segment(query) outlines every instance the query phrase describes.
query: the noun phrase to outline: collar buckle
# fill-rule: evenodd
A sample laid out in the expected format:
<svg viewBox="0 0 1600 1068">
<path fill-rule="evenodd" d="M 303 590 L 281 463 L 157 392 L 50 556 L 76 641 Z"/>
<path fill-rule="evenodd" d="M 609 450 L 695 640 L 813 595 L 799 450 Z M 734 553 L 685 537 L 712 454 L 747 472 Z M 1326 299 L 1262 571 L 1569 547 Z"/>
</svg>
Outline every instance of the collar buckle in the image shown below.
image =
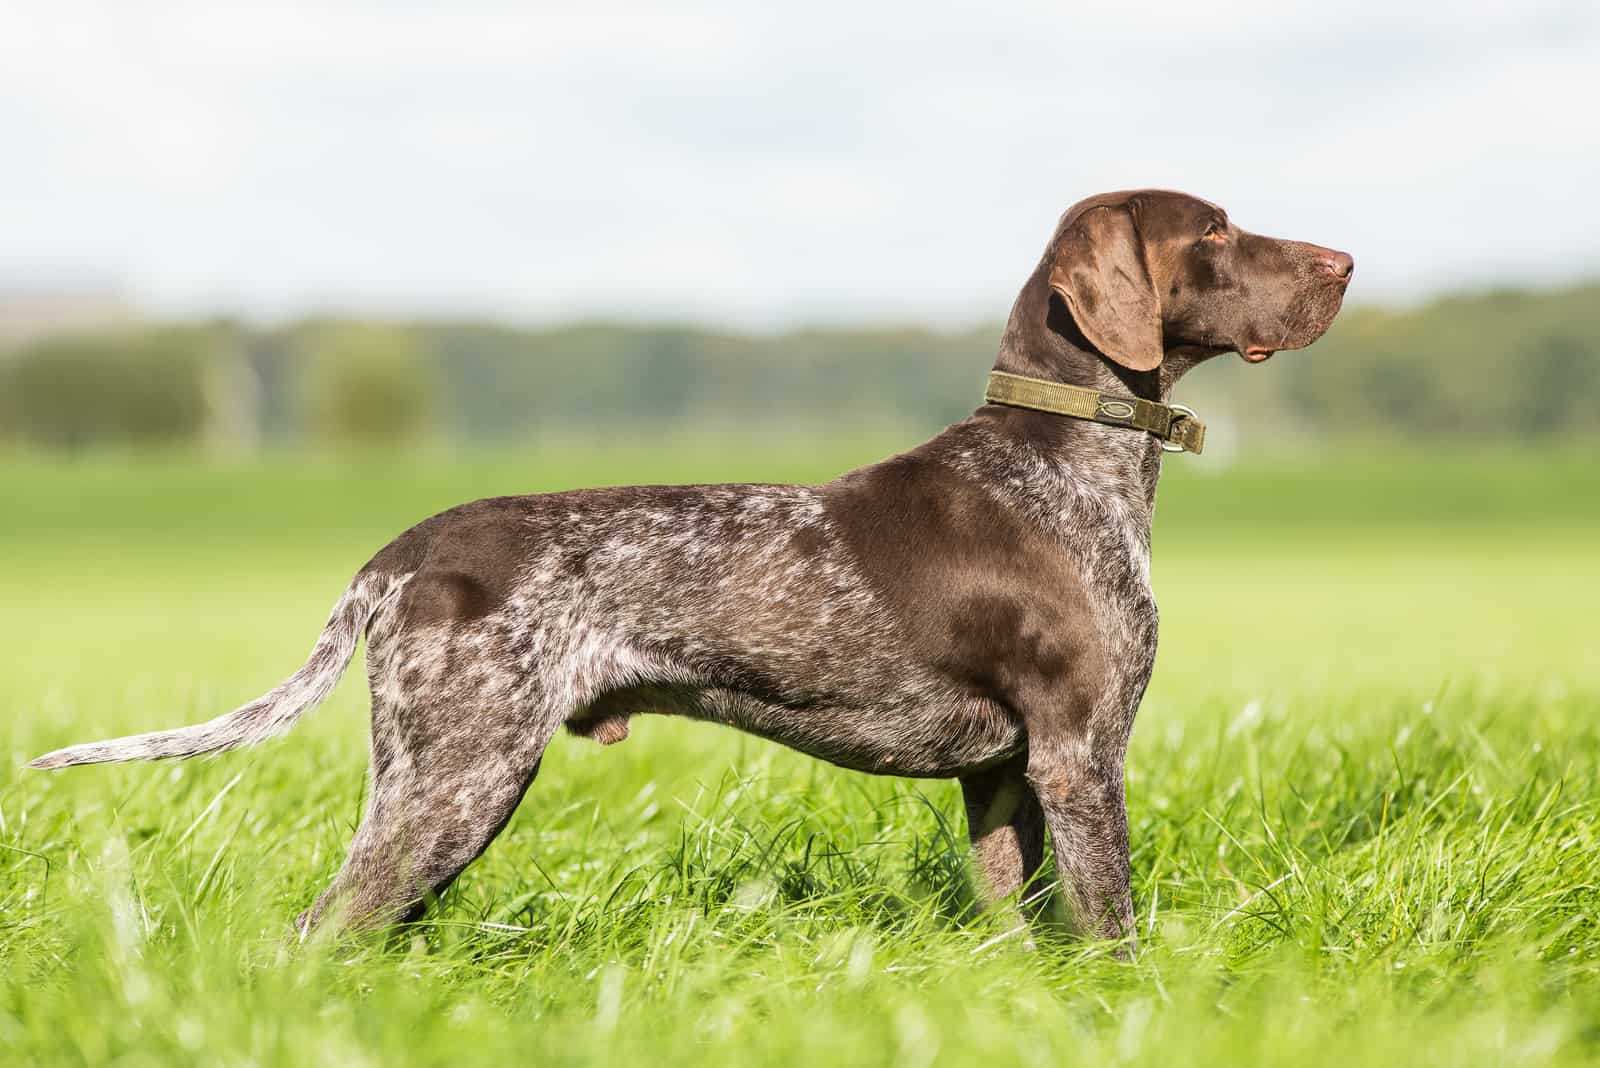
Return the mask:
<svg viewBox="0 0 1600 1068">
<path fill-rule="evenodd" d="M 1172 438 L 1180 424 L 1186 421 L 1198 423 L 1198 415 L 1194 410 L 1185 405 L 1177 403 L 1172 403 L 1167 405 L 1172 411 L 1172 417 L 1169 423 L 1167 434 L 1160 442 L 1160 446 L 1163 452 L 1174 453 L 1189 451 L 1187 446 L 1183 440 L 1173 441 Z M 1203 427 L 1200 432 L 1203 436 Z M 1199 452 L 1198 448 L 1193 451 Z"/>
</svg>

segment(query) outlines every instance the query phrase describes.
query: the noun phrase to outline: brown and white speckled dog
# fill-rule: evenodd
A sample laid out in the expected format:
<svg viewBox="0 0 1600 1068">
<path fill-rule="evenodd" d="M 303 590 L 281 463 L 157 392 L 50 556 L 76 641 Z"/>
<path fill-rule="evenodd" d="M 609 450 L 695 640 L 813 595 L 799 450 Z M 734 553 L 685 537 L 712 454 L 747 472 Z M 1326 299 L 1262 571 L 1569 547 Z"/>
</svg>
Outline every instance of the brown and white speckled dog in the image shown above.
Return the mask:
<svg viewBox="0 0 1600 1068">
<path fill-rule="evenodd" d="M 429 518 L 388 544 L 352 580 L 303 668 L 270 693 L 206 724 L 66 748 L 33 761 L 34 768 L 215 753 L 279 734 L 330 692 L 366 628 L 372 705 L 372 784 L 368 809 L 335 882 L 297 922 L 305 932 L 334 909 L 346 924 L 375 925 L 413 914 L 486 848 L 519 804 L 559 726 L 609 745 L 627 737 L 629 716 L 654 711 L 722 722 L 859 771 L 961 780 L 974 848 L 992 898 L 1012 895 L 1040 865 L 1048 826 L 1067 912 L 1081 932 L 1132 938 L 1123 756 L 1154 660 L 1158 619 L 1148 580 L 1150 523 L 1162 452 L 1157 438 L 1139 431 L 990 403 L 925 444 L 822 485 L 639 486 L 481 500 Z M 1180 193 L 1146 190 L 1091 197 L 1066 212 L 1013 308 L 995 366 L 1003 371 L 1164 401 L 1181 374 L 1211 356 L 1234 350 L 1253 362 L 1315 341 L 1338 312 L 1353 264 L 1343 252 L 1242 232 L 1214 205 Z"/>
</svg>

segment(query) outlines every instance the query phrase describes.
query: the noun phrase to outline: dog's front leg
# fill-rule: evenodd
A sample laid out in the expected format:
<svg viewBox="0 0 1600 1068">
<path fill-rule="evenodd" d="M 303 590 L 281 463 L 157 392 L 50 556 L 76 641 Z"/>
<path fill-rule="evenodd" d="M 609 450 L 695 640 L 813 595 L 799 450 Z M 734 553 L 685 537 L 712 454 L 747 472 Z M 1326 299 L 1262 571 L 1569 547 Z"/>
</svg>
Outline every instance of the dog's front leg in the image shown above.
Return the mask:
<svg viewBox="0 0 1600 1068">
<path fill-rule="evenodd" d="M 1026 777 L 1035 794 L 1049 828 L 1060 886 L 1068 917 L 1076 931 L 1085 936 L 1125 940 L 1128 955 L 1134 951 L 1136 941 L 1130 885 L 1129 844 L 1122 755 L 1091 751 L 1081 740 L 1031 736 Z"/>
<path fill-rule="evenodd" d="M 1044 817 L 1036 796 L 1026 779 L 1026 757 L 1018 757 L 998 766 L 961 778 L 974 861 L 980 875 L 980 899 L 988 910 L 1019 894 L 1042 865 L 1044 842 Z M 1030 920 L 1038 914 L 1044 894 L 1029 890 L 1020 903 Z"/>
</svg>

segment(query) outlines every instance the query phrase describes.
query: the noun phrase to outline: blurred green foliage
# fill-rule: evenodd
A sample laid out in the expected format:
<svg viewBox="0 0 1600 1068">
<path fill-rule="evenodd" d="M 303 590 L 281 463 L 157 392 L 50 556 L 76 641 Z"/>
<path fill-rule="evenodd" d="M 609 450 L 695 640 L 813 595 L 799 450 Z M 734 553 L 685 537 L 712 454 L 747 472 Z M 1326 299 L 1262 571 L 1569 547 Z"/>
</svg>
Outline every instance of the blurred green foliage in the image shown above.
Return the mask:
<svg viewBox="0 0 1600 1068">
<path fill-rule="evenodd" d="M 105 444 L 158 444 L 191 440 L 201 434 L 208 419 L 207 372 L 225 359 L 232 340 L 225 329 L 212 326 L 183 326 L 43 341 L 0 363 L 0 428 L 33 443 L 66 451 Z"/>
<path fill-rule="evenodd" d="M 1299 413 L 1326 429 L 1367 432 L 1389 430 L 1429 435 L 1466 433 L 1521 438 L 1593 433 L 1600 423 L 1600 284 L 1538 294 L 1510 291 L 1450 297 L 1405 312 L 1356 307 L 1344 313 L 1326 339 L 1284 376 L 1287 399 Z"/>
<path fill-rule="evenodd" d="M 676 428 L 803 427 L 814 433 L 875 427 L 931 430 L 972 410 L 998 342 L 998 324 L 949 333 L 913 328 L 808 328 L 769 334 L 747 334 L 677 325 L 570 324 L 534 330 L 473 322 L 388 323 L 329 319 L 269 331 L 220 326 L 147 328 L 113 335 L 47 341 L 0 357 L 0 433 L 49 449 L 180 441 L 223 436 L 393 445 L 434 435 L 476 440 Z M 1553 291 L 1502 291 L 1450 296 L 1410 309 L 1351 307 L 1310 351 L 1281 355 L 1265 370 L 1226 357 L 1185 380 L 1182 395 L 1230 433 L 1257 438 L 1283 435 L 1535 440 L 1587 436 L 1600 431 L 1600 283 Z"/>
<path fill-rule="evenodd" d="M 311 323 L 297 329 L 293 350 L 297 363 L 295 376 L 302 392 L 300 407 L 307 429 L 317 440 L 366 444 L 395 444 L 420 437 L 434 420 L 438 390 L 435 364 L 430 360 L 417 331 L 390 324 L 332 321 Z"/>
</svg>

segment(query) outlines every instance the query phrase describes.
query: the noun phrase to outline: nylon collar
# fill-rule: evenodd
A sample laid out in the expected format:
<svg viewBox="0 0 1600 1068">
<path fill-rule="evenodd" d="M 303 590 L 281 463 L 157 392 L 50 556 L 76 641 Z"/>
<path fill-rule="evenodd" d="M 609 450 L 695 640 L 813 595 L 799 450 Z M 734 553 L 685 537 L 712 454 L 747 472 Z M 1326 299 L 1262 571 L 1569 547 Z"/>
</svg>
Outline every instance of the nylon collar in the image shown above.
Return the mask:
<svg viewBox="0 0 1600 1068">
<path fill-rule="evenodd" d="M 1034 410 L 1148 432 L 1160 440 L 1168 451 L 1185 451 L 1199 455 L 1203 449 L 1205 426 L 1191 410 L 1181 405 L 1171 405 L 998 371 L 991 371 L 984 397 L 988 402 Z"/>
</svg>

